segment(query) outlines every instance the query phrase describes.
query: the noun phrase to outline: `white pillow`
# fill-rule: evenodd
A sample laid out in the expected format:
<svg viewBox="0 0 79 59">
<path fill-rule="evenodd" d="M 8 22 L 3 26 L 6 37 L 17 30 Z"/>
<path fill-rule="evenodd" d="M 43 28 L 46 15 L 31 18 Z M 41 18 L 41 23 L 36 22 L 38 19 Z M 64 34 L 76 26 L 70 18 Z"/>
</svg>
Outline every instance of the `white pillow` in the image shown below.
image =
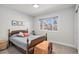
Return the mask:
<svg viewBox="0 0 79 59">
<path fill-rule="evenodd" d="M 19 36 L 24 36 L 22 32 L 19 32 Z"/>
</svg>

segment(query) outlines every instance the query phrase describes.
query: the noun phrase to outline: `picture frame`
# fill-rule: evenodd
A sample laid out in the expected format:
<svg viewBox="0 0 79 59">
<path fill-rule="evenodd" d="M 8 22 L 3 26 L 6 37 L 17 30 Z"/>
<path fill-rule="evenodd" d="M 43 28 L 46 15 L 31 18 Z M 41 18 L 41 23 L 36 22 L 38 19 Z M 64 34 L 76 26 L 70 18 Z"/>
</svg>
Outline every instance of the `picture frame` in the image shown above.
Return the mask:
<svg viewBox="0 0 79 59">
<path fill-rule="evenodd" d="M 20 21 L 12 20 L 11 23 L 12 26 L 23 26 L 23 21 Z"/>
</svg>

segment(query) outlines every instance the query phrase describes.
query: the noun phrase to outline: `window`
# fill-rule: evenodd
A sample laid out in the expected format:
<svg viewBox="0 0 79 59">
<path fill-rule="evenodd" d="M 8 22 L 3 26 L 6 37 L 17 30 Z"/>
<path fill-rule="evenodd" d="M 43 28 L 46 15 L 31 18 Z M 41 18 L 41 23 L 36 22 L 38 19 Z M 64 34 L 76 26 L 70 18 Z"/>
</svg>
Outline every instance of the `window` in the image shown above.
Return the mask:
<svg viewBox="0 0 79 59">
<path fill-rule="evenodd" d="M 53 31 L 57 31 L 57 22 L 58 16 L 54 17 L 44 18 L 40 19 L 40 29 L 43 30 L 48 30 Z"/>
</svg>

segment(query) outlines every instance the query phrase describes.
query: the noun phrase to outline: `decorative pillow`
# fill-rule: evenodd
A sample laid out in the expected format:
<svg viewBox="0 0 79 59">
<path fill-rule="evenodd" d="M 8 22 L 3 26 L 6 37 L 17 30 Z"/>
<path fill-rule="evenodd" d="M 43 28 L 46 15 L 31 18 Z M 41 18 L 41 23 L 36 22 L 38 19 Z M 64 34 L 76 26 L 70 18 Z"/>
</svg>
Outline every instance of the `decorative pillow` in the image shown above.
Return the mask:
<svg viewBox="0 0 79 59">
<path fill-rule="evenodd" d="M 24 37 L 30 36 L 29 35 L 29 33 L 23 33 Z"/>
<path fill-rule="evenodd" d="M 20 32 L 16 35 L 19 37 L 24 37 L 23 33 L 21 32 Z"/>
</svg>

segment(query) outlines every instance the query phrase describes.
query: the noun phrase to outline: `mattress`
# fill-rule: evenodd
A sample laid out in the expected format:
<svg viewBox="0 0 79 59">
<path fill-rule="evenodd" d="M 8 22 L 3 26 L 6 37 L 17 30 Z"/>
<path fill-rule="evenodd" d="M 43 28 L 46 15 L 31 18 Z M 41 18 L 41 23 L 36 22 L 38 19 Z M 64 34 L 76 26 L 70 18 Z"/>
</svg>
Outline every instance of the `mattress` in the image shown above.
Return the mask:
<svg viewBox="0 0 79 59">
<path fill-rule="evenodd" d="M 44 35 L 31 35 L 27 37 L 22 37 L 17 37 L 15 33 L 14 36 L 13 34 L 10 38 L 10 41 L 16 45 L 17 46 L 25 50 L 26 50 L 27 44 L 27 38 L 29 39 L 29 44 L 30 44 L 32 40 L 36 39 L 43 36 Z"/>
</svg>

